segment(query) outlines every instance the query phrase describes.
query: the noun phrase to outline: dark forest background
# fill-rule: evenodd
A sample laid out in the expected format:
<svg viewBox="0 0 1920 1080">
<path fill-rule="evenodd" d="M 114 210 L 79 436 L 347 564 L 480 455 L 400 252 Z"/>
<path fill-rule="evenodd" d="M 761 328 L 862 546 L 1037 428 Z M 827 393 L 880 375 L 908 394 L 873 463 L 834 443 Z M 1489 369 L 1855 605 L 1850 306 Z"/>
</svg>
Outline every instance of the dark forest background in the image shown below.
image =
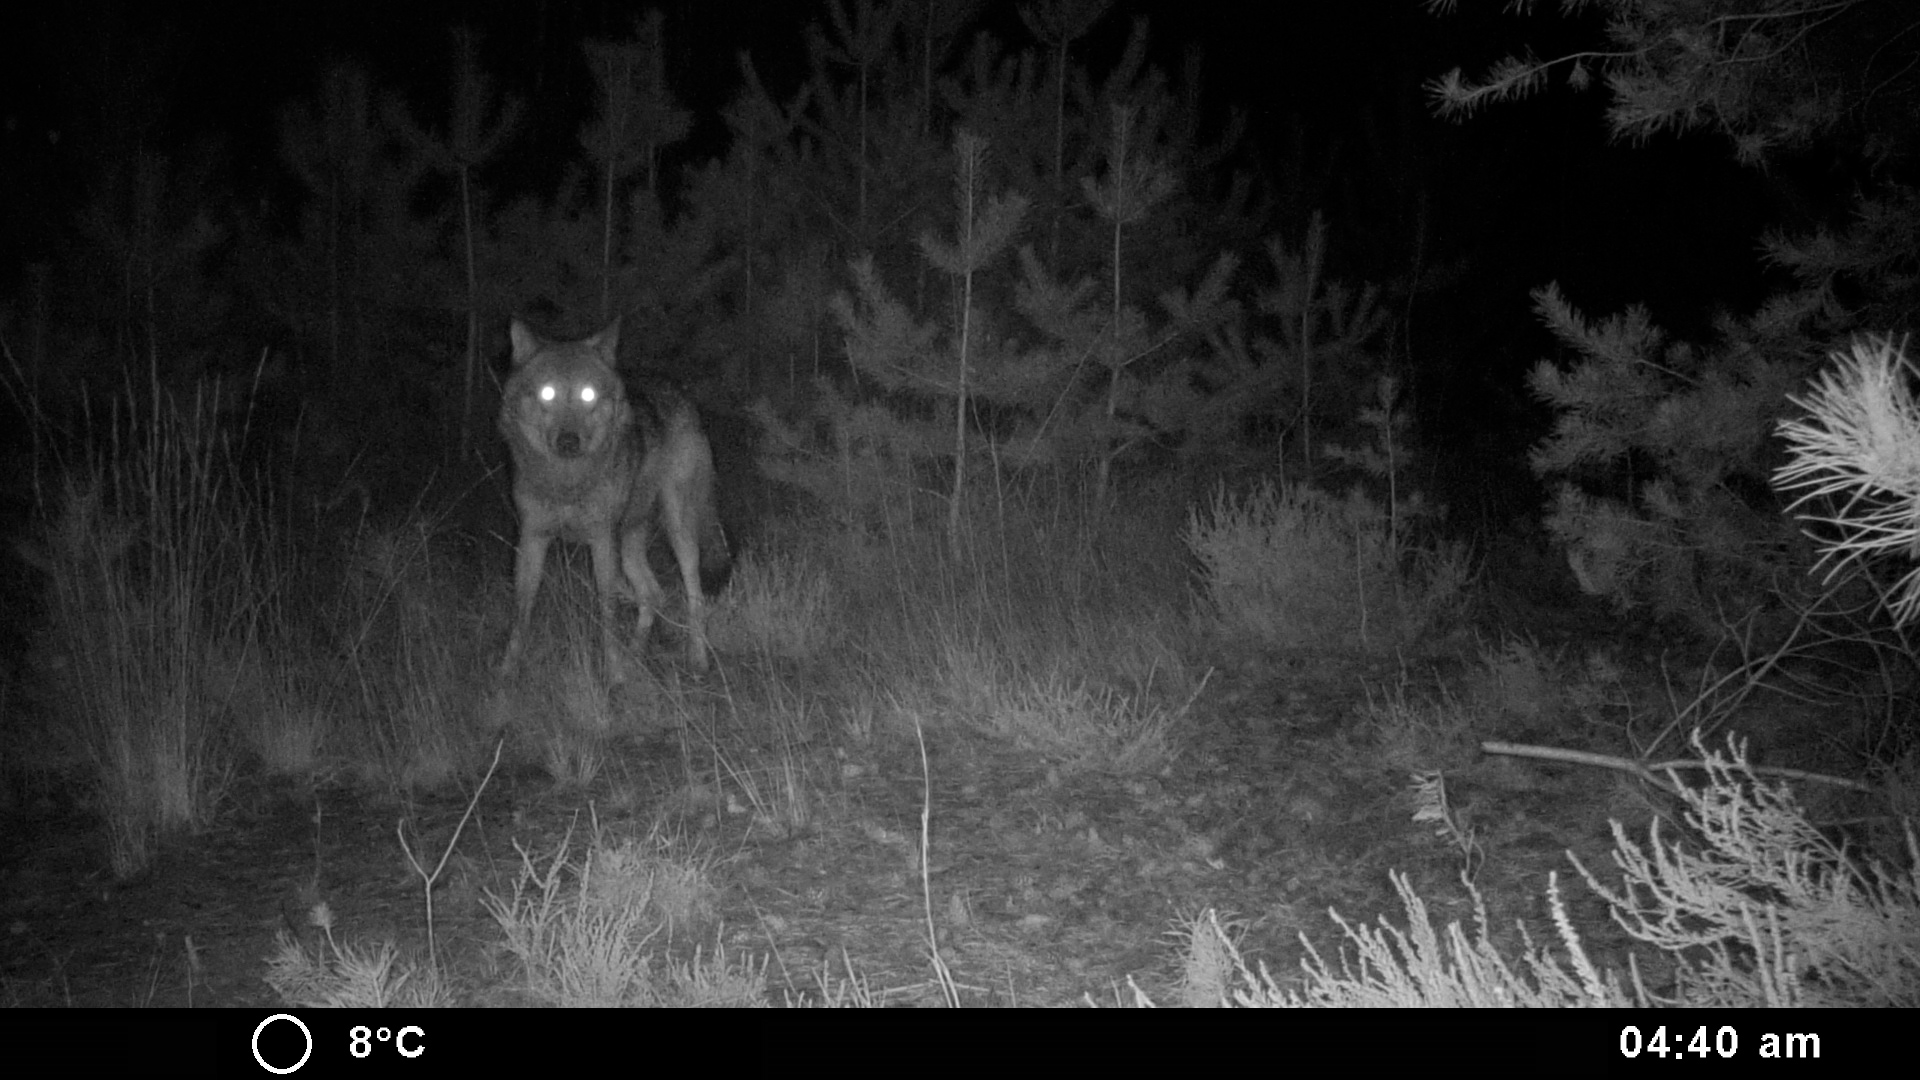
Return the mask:
<svg viewBox="0 0 1920 1080">
<path fill-rule="evenodd" d="M 637 362 L 694 383 L 710 409 L 793 402 L 849 366 L 831 304 L 861 257 L 917 318 L 952 311 L 917 242 L 951 226 L 954 135 L 967 130 L 986 139 L 985 185 L 1029 200 L 1030 209 L 983 285 L 1001 348 L 1033 349 L 1051 337 L 1014 309 L 1027 248 L 1053 283 L 1119 279 L 1104 305 L 1140 312 L 1155 353 L 1127 377 L 1231 399 L 1233 449 L 1268 458 L 1285 436 L 1349 424 L 1381 373 L 1397 374 L 1439 457 L 1430 479 L 1479 522 L 1507 521 L 1540 505 L 1522 458 L 1550 417 L 1522 383 L 1528 367 L 1555 349 L 1527 294 L 1552 281 L 1581 309 L 1610 314 L 1638 302 L 1681 337 L 1753 308 L 1788 276 L 1755 256 L 1762 232 L 1844 224 L 1868 162 L 1810 153 L 1765 169 L 1741 167 L 1718 132 L 1664 133 L 1639 146 L 1608 140 L 1605 93 L 1552 90 L 1461 123 L 1438 118 L 1426 83 L 1458 64 L 1472 72 L 1523 48 L 1546 57 L 1603 42 L 1601 11 L 1511 18 L 1481 6 L 1444 14 L 1413 4 L 1272 5 L 1258 16 L 1195 5 L 1097 5 L 689 3 L 677 5 L 74 5 L 9 15 L 1 278 L 7 347 L 45 410 L 69 410 L 83 386 L 112 390 L 132 371 L 179 387 L 210 374 L 250 396 L 266 428 L 304 422 L 315 483 L 350 445 L 363 469 L 412 472 L 484 450 L 508 313 L 545 318 L 556 332 L 582 332 L 623 313 Z M 1133 115 L 1129 164 L 1155 168 L 1167 192 L 1129 222 L 1114 274 L 1111 216 L 1082 187 L 1113 172 L 1115 109 Z M 1235 260 L 1213 310 L 1174 318 L 1158 301 L 1169 290 L 1195 293 L 1223 257 Z M 1157 443 L 1197 451 L 1193 417 L 1143 418 Z"/>
</svg>

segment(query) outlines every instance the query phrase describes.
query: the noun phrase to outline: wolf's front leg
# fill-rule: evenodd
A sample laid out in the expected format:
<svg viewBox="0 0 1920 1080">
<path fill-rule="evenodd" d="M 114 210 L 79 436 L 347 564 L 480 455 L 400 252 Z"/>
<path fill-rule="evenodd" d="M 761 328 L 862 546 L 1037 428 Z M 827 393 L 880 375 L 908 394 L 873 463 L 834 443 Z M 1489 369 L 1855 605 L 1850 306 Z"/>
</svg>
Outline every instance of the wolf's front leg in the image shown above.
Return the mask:
<svg viewBox="0 0 1920 1080">
<path fill-rule="evenodd" d="M 516 670 L 522 658 L 526 636 L 543 574 L 544 562 L 550 538 L 537 532 L 523 528 L 516 554 L 515 587 L 515 614 L 506 651 L 499 668 L 499 674 L 503 677 L 510 675 Z"/>
<path fill-rule="evenodd" d="M 619 572 L 612 526 L 596 531 L 590 537 L 597 605 L 608 680 L 617 683 L 624 681 L 625 673 L 615 620 L 617 592 L 616 576 Z"/>
</svg>

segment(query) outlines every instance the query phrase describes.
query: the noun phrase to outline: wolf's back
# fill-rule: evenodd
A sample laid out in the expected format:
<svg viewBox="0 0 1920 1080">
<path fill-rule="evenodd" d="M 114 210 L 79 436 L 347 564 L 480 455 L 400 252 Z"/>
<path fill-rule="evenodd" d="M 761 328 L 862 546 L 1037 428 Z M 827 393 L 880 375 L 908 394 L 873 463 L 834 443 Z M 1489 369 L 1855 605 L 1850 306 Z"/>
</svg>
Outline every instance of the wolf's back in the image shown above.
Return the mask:
<svg viewBox="0 0 1920 1080">
<path fill-rule="evenodd" d="M 711 449 L 697 406 L 675 382 L 658 376 L 642 375 L 628 380 L 628 393 L 633 402 L 636 436 L 660 473 L 677 477 L 686 484 L 691 522 L 699 544 L 702 572 L 711 575 L 724 571 L 732 557 L 717 513 L 716 484 Z"/>
</svg>

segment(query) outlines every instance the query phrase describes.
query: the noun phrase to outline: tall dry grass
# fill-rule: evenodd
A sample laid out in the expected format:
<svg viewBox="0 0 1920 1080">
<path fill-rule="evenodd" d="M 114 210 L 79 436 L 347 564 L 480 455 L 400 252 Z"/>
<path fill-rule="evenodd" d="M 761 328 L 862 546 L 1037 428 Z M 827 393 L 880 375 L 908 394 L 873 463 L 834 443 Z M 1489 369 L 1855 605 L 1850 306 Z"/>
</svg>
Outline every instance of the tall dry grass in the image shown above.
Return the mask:
<svg viewBox="0 0 1920 1080">
<path fill-rule="evenodd" d="M 283 551 L 267 503 L 246 483 L 208 392 L 182 403 L 156 385 L 115 398 L 105 418 L 87 417 L 88 444 L 48 478 L 36 477 L 38 522 L 19 550 L 41 573 L 43 614 L 30 667 L 39 691 L 39 721 L 53 738 L 55 768 L 70 774 L 101 821 L 111 869 L 122 878 L 146 868 L 165 835 L 207 825 L 234 771 L 234 704 L 258 701 L 273 682 L 264 676 L 268 626 L 284 572 Z"/>
</svg>

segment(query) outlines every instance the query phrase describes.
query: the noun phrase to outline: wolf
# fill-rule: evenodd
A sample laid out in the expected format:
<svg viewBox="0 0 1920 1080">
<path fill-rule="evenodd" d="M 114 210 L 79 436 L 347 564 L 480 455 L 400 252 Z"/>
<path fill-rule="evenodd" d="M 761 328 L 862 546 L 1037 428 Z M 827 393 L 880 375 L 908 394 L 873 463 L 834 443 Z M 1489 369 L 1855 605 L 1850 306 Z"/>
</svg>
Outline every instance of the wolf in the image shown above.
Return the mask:
<svg viewBox="0 0 1920 1080">
<path fill-rule="evenodd" d="M 515 574 L 515 616 L 500 674 L 509 674 L 519 666 L 550 543 L 557 537 L 585 544 L 590 548 L 608 674 L 615 683 L 624 678 L 614 621 L 616 590 L 622 577 L 639 609 L 635 640 L 644 643 L 665 595 L 648 564 L 648 547 L 655 522 L 663 529 L 679 567 L 686 594 L 688 661 L 702 673 L 710 663 L 701 569 L 720 570 L 727 562 L 727 549 L 714 508 L 714 473 L 711 448 L 694 405 L 668 382 L 622 379 L 615 360 L 620 320 L 584 340 L 547 341 L 516 317 L 510 324 L 511 363 L 498 424 L 512 454 L 513 498 L 519 521 Z"/>
</svg>

